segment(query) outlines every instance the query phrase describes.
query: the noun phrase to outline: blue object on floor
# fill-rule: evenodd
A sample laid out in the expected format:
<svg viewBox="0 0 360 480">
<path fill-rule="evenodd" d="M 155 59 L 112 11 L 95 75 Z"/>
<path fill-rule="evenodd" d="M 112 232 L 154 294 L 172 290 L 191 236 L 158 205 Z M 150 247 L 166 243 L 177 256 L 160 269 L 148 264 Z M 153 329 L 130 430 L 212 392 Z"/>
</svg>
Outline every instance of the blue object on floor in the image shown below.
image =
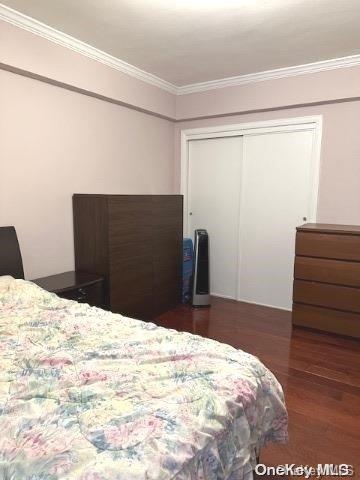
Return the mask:
<svg viewBox="0 0 360 480">
<path fill-rule="evenodd" d="M 182 303 L 189 303 L 191 299 L 191 286 L 193 271 L 193 243 L 192 239 L 188 238 L 183 238 L 183 274 L 182 299 Z"/>
</svg>

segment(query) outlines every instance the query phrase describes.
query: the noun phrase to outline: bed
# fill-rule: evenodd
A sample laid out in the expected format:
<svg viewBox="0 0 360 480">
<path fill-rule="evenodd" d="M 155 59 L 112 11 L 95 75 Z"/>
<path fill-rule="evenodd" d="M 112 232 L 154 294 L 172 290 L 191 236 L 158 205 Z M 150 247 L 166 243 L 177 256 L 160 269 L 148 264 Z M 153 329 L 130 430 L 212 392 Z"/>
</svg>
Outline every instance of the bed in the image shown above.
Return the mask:
<svg viewBox="0 0 360 480">
<path fill-rule="evenodd" d="M 252 472 L 260 449 L 269 442 L 285 442 L 287 438 L 287 415 L 281 386 L 271 372 L 254 356 L 225 344 L 187 333 L 182 333 L 61 298 L 42 289 L 33 283 L 3 274 L 0 278 L 0 479 L 25 480 L 248 480 L 253 478 Z"/>
</svg>

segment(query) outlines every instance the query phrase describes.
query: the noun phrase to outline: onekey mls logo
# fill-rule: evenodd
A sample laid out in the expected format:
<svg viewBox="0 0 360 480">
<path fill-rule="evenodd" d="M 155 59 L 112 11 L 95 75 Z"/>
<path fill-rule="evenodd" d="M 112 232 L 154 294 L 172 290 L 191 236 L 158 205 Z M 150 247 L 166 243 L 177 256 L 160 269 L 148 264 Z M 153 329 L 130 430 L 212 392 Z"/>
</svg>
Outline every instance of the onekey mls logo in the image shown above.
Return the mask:
<svg viewBox="0 0 360 480">
<path fill-rule="evenodd" d="M 354 477 L 354 470 L 352 465 L 346 464 L 318 464 L 315 468 L 315 466 L 289 464 L 279 465 L 274 467 L 263 464 L 258 464 L 255 468 L 255 473 L 260 477 L 265 476 L 266 479 L 269 476 L 288 476 L 301 477 L 307 479 L 311 478 L 311 477 L 319 479 L 325 477 Z"/>
</svg>

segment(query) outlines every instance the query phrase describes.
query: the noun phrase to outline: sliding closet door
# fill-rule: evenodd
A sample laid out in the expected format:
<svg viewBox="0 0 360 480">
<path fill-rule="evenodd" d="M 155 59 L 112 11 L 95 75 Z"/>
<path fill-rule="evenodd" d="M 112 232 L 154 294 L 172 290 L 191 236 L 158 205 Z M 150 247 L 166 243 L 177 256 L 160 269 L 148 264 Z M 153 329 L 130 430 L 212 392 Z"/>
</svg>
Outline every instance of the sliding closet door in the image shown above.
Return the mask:
<svg viewBox="0 0 360 480">
<path fill-rule="evenodd" d="M 291 308 L 295 237 L 295 227 L 305 222 L 310 215 L 312 188 L 312 176 L 311 165 L 313 141 L 313 134 L 310 130 L 261 134 L 244 137 L 244 152 L 241 187 L 239 284 L 238 299 L 243 301 L 289 309 Z"/>
<path fill-rule="evenodd" d="M 208 231 L 210 243 L 210 290 L 212 294 L 232 298 L 237 298 L 239 214 L 239 210 L 242 152 L 243 141 L 241 136 L 189 141 L 189 176 L 188 191 L 189 233 L 193 239 L 194 229 L 204 228 Z"/>
</svg>

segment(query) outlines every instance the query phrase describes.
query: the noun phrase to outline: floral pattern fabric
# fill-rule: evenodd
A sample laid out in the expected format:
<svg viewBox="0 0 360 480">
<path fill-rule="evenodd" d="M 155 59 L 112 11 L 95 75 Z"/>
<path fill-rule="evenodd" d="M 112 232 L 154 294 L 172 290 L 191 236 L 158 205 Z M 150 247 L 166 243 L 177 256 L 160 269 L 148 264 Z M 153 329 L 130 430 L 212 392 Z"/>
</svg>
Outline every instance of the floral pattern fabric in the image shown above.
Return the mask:
<svg viewBox="0 0 360 480">
<path fill-rule="evenodd" d="M 0 280 L 0 479 L 13 480 L 240 480 L 251 474 L 259 448 L 269 442 L 287 441 L 287 415 L 281 387 L 271 372 L 254 356 L 224 344 L 187 333 L 181 333 L 68 300 L 61 299 L 30 282 L 3 276 Z"/>
</svg>

